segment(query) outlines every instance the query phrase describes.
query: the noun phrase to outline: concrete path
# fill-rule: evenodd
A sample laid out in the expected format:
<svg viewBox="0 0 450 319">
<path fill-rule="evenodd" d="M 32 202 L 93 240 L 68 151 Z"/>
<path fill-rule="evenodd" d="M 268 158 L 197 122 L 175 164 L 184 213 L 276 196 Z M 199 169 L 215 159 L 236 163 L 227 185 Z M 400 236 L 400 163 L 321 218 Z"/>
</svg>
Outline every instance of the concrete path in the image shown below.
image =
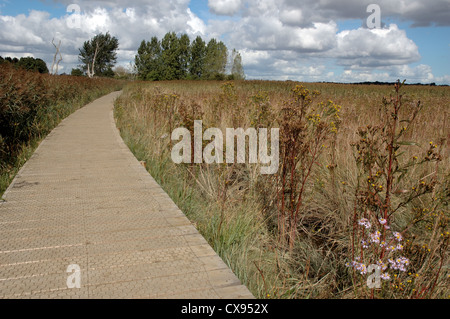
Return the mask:
<svg viewBox="0 0 450 319">
<path fill-rule="evenodd" d="M 225 298 L 254 298 L 251 294 L 217 255 L 168 196 L 133 156 L 120 137 L 113 120 L 113 101 L 121 92 L 116 92 L 97 100 L 76 112 L 65 120 L 43 141 L 30 160 L 26 163 L 4 195 L 5 201 L 0 203 L 0 298 Z"/>
</svg>

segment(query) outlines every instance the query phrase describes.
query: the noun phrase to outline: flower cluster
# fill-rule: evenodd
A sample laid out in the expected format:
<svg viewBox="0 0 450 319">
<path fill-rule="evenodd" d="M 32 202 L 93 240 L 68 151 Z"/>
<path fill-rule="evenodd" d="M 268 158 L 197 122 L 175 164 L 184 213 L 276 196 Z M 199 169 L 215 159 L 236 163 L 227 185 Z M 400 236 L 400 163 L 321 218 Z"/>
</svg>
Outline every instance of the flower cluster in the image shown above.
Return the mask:
<svg viewBox="0 0 450 319">
<path fill-rule="evenodd" d="M 399 270 L 403 272 L 406 272 L 406 266 L 408 266 L 410 262 L 408 258 L 404 257 L 400 257 L 395 259 L 389 259 L 388 261 L 390 265 L 390 268 L 395 270 Z"/>
<path fill-rule="evenodd" d="M 377 263 L 377 264 L 383 272 L 384 271 L 388 268 L 388 265 L 381 260 L 380 259 Z"/>
<path fill-rule="evenodd" d="M 363 218 L 359 220 L 358 224 L 366 228 L 367 229 L 371 228 L 371 224 L 367 218 Z"/>
<path fill-rule="evenodd" d="M 391 246 L 387 247 L 387 251 L 390 252 L 392 252 L 398 250 L 403 250 L 403 245 L 399 244 L 395 245 L 389 245 Z"/>
<path fill-rule="evenodd" d="M 403 240 L 403 236 L 398 232 L 393 232 L 392 235 L 391 240 L 389 243 L 381 239 L 382 234 L 378 229 L 372 233 L 369 234 L 370 242 L 365 239 L 361 240 L 361 245 L 364 249 L 368 249 L 371 243 L 378 244 L 381 248 L 385 248 L 389 251 L 403 250 L 403 245 L 399 244 Z M 358 224 L 366 229 L 370 229 L 372 226 L 370 222 L 367 218 L 363 218 L 358 221 Z M 379 223 L 387 230 L 391 229 L 387 224 L 386 219 L 380 218 Z M 388 245 L 395 239 L 398 243 L 397 245 Z"/>
<path fill-rule="evenodd" d="M 377 229 L 372 229 L 375 227 L 368 218 L 362 218 L 358 221 L 358 225 L 364 229 L 364 235 L 360 242 L 362 249 L 367 250 L 371 248 L 381 247 L 387 253 L 386 258 L 390 258 L 385 263 L 381 259 L 375 264 L 379 266 L 381 271 L 380 278 L 384 280 L 390 280 L 391 278 L 390 274 L 385 270 L 389 269 L 406 272 L 406 269 L 410 262 L 408 258 L 402 256 L 394 257 L 396 256 L 395 252 L 403 250 L 403 246 L 401 243 L 403 240 L 403 236 L 400 232 L 390 231 L 390 236 Z M 346 263 L 347 267 L 353 268 L 362 275 L 368 274 L 367 267 L 358 257 L 353 261 Z M 375 226 L 381 226 L 385 232 L 390 230 L 387 219 L 379 218 Z"/>
<path fill-rule="evenodd" d="M 380 231 L 375 231 L 374 233 L 370 234 L 371 241 L 374 243 L 378 244 L 380 243 L 380 239 L 381 233 Z M 381 244 L 384 245 L 384 242 Z"/>
<path fill-rule="evenodd" d="M 368 273 L 367 266 L 363 263 L 359 262 L 360 258 L 358 256 L 355 261 L 350 262 L 346 263 L 346 266 L 349 267 L 353 268 L 357 271 L 362 275 L 364 275 Z M 381 260 L 377 262 L 377 266 L 379 266 L 381 271 L 384 271 L 380 274 L 380 278 L 384 280 L 390 280 L 390 278 L 391 278 L 389 274 L 390 273 L 384 272 L 388 267 L 388 265 L 384 263 Z"/>
<path fill-rule="evenodd" d="M 386 273 L 382 273 L 380 276 L 380 278 L 387 281 L 390 280 L 390 276 L 389 273 L 385 272 Z"/>
<path fill-rule="evenodd" d="M 391 229 L 390 228 L 389 224 L 388 226 L 387 224 L 387 220 L 383 218 L 381 218 L 378 220 L 380 224 L 381 225 L 387 230 Z"/>
<path fill-rule="evenodd" d="M 351 267 L 358 271 L 362 275 L 368 274 L 367 273 L 367 266 L 363 263 L 359 262 L 360 258 L 359 257 L 355 257 L 356 260 L 346 264 L 347 267 Z"/>
<path fill-rule="evenodd" d="M 367 242 L 367 241 L 363 239 L 362 241 L 361 239 L 361 246 L 365 249 L 369 248 L 369 242 Z"/>
<path fill-rule="evenodd" d="M 396 241 L 397 240 L 399 242 L 403 240 L 403 239 L 402 235 L 398 232 L 393 232 L 393 235 Z"/>
</svg>

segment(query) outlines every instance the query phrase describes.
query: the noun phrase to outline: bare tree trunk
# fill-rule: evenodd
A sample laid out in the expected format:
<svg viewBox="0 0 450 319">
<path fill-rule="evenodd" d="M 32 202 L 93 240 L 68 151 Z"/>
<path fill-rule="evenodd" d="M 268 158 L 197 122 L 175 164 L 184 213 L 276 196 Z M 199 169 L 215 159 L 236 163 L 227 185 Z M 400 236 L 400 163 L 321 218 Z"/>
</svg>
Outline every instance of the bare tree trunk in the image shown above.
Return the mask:
<svg viewBox="0 0 450 319">
<path fill-rule="evenodd" d="M 94 55 L 93 62 L 92 60 L 91 66 L 88 62 L 87 67 L 87 74 L 89 78 L 93 78 L 95 74 L 95 62 L 96 60 L 99 47 L 98 41 L 96 44 L 96 49 Z"/>
<path fill-rule="evenodd" d="M 52 40 L 52 43 L 56 50 L 53 61 L 51 69 L 51 74 L 56 75 L 58 72 L 59 64 L 62 60 L 62 56 L 60 52 L 61 39 L 59 42 L 58 46 L 56 46 L 54 42 L 54 37 Z M 57 62 L 56 61 L 56 60 L 58 53 L 60 57 L 58 61 Z M 56 69 L 54 72 L 55 63 L 55 61 L 56 63 Z"/>
</svg>

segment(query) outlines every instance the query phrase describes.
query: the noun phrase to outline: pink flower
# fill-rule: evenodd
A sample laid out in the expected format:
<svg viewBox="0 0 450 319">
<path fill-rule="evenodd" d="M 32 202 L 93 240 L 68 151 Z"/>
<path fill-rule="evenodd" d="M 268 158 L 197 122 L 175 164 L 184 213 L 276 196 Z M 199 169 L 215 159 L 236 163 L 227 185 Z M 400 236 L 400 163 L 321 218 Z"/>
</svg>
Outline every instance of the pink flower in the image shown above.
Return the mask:
<svg viewBox="0 0 450 319">
<path fill-rule="evenodd" d="M 358 224 L 365 227 L 367 229 L 369 229 L 371 226 L 371 224 L 367 218 L 363 218 L 359 220 Z"/>
<path fill-rule="evenodd" d="M 398 232 L 394 232 L 393 234 L 395 239 L 399 242 L 403 240 L 403 239 L 402 235 Z"/>
<path fill-rule="evenodd" d="M 369 247 L 369 243 L 365 240 L 361 240 L 361 244 L 364 249 L 370 248 Z"/>
<path fill-rule="evenodd" d="M 380 276 L 381 279 L 386 280 L 390 280 L 390 275 L 387 273 L 382 273 Z"/>
<path fill-rule="evenodd" d="M 377 231 L 372 234 L 370 234 L 370 235 L 372 242 L 376 243 L 380 243 L 380 238 L 381 232 Z"/>
</svg>

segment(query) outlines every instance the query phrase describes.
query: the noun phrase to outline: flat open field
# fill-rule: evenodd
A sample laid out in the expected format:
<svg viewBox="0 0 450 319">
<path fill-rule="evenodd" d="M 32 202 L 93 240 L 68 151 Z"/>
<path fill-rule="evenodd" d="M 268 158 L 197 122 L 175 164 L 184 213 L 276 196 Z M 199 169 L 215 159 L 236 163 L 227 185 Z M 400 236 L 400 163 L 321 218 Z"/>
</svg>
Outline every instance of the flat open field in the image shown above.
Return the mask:
<svg viewBox="0 0 450 319">
<path fill-rule="evenodd" d="M 115 115 L 122 137 L 134 153 L 186 214 L 224 260 L 258 298 L 448 298 L 450 294 L 448 254 L 449 232 L 449 122 L 450 88 L 426 86 L 362 85 L 256 81 L 216 82 L 181 81 L 173 82 L 134 83 L 127 86 L 122 97 L 116 101 Z M 174 164 L 171 154 L 179 139 L 171 140 L 172 131 L 183 126 L 190 134 L 191 151 L 184 159 L 194 158 L 195 121 L 201 121 L 203 134 L 209 128 L 218 128 L 225 134 L 227 128 L 279 129 L 279 141 L 269 134 L 269 145 L 278 145 L 279 165 L 275 174 L 261 174 L 261 163 L 252 164 L 247 156 L 245 164 L 226 161 Z M 229 145 L 211 150 L 213 136 L 209 141 L 204 137 L 202 147 L 215 159 L 225 158 Z"/>
</svg>

